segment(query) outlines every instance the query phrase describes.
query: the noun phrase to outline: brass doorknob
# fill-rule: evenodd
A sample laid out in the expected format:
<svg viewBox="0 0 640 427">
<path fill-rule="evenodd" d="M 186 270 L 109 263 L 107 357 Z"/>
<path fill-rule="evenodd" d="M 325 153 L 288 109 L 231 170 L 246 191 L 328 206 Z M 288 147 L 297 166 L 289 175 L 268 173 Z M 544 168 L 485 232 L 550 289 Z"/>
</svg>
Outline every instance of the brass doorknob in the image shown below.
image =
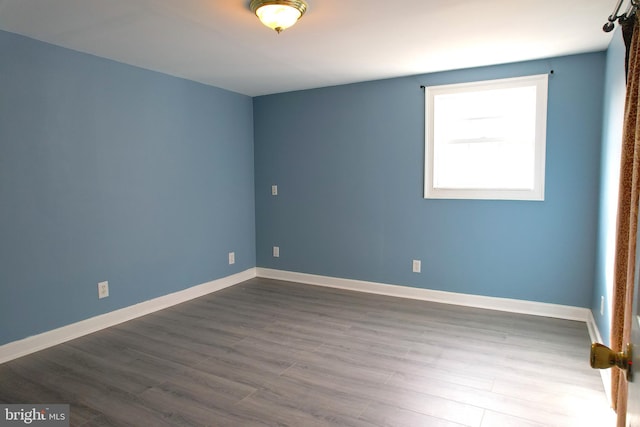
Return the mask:
<svg viewBox="0 0 640 427">
<path fill-rule="evenodd" d="M 622 352 L 615 352 L 603 344 L 597 343 L 593 343 L 591 346 L 590 359 L 590 364 L 593 369 L 607 369 L 613 366 L 616 366 L 626 372 L 627 380 L 632 381 L 632 350 L 631 345 L 627 345 L 626 350 Z"/>
</svg>

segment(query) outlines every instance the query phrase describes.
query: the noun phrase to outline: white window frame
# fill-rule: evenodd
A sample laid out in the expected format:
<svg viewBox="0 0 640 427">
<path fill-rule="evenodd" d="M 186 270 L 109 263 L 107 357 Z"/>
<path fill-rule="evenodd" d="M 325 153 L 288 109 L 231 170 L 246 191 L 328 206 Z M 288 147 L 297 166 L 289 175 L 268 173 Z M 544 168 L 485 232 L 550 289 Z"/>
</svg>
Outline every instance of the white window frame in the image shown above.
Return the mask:
<svg viewBox="0 0 640 427">
<path fill-rule="evenodd" d="M 425 88 L 425 161 L 424 188 L 424 198 L 431 199 L 477 199 L 500 200 L 525 200 L 544 201 L 547 105 L 548 95 L 548 74 L 456 84 L 433 86 Z M 536 107 L 534 165 L 534 188 L 526 189 L 485 188 L 479 189 L 441 188 L 434 188 L 434 97 L 441 95 L 489 90 L 528 87 L 536 87 Z"/>
</svg>

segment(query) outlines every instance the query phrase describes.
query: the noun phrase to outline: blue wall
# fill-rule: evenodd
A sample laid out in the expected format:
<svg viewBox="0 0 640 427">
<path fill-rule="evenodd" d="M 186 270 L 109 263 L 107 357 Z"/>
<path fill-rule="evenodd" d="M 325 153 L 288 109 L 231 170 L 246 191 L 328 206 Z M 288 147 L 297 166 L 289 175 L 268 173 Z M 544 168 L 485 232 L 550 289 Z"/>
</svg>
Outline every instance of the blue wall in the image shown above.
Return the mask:
<svg viewBox="0 0 640 427">
<path fill-rule="evenodd" d="M 72 51 L 0 31 L 0 261 L 0 345 L 21 338 L 255 267 L 254 179 L 252 98 Z M 110 281 L 110 298 L 97 299 L 97 282 L 106 280 Z M 236 252 L 236 265 L 228 266 L 227 252 Z"/>
<path fill-rule="evenodd" d="M 605 200 L 606 186 L 600 179 L 601 137 L 615 142 L 615 107 L 620 85 L 619 74 L 612 73 L 620 47 L 613 44 L 607 52 L 385 80 L 252 98 L 65 49 L 0 31 L 0 127 L 0 345 L 257 266 L 433 289 L 588 307 L 595 307 L 603 288 L 602 231 L 597 235 L 600 187 Z M 553 68 L 549 83 L 546 194 L 545 202 L 438 200 L 423 200 L 424 96 L 420 86 L 546 73 Z M 98 301 L 96 283 L 108 279 L 112 296 Z M 603 177 L 608 167 L 604 157 L 616 157 L 605 144 L 602 153 Z M 422 274 L 411 273 L 411 259 L 422 259 Z M 227 252 L 236 251 L 236 265 L 228 266 Z M 281 246 L 280 259 L 270 256 L 273 245 Z M 270 196 L 271 184 L 279 185 L 279 196 Z"/>
<path fill-rule="evenodd" d="M 624 66 L 625 54 L 625 49 L 619 25 L 606 54 L 606 66 L 601 159 L 600 208 L 598 234 L 598 246 L 592 311 L 604 342 L 608 344 L 610 337 L 611 321 L 611 301 L 613 286 L 613 273 L 615 246 L 616 218 L 620 164 L 625 95 L 626 91 Z M 604 313 L 600 314 L 601 296 L 605 296 Z"/>
<path fill-rule="evenodd" d="M 254 134 L 256 197 L 257 266 L 262 267 L 464 293 L 502 297 L 586 307 L 592 307 L 596 239 L 605 54 L 601 52 L 545 60 L 401 78 L 258 97 L 254 99 Z M 549 84 L 546 186 L 545 202 L 444 200 L 423 200 L 424 130 L 424 95 L 419 85 L 434 85 L 547 73 L 553 69 Z M 422 259 L 422 274 L 411 273 L 411 259 Z M 271 246 L 280 246 L 280 258 L 271 257 Z M 270 196 L 271 184 L 278 184 L 279 196 Z"/>
</svg>

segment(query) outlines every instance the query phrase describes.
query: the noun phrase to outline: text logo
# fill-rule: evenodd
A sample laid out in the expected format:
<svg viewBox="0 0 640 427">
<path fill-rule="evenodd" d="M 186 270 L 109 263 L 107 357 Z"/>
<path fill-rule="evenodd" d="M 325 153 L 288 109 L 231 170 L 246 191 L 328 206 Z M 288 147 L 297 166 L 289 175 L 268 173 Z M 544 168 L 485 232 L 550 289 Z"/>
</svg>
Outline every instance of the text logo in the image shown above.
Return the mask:
<svg viewBox="0 0 640 427">
<path fill-rule="evenodd" d="M 11 426 L 32 426 L 47 427 L 51 426 L 60 427 L 69 427 L 69 422 L 70 408 L 68 404 L 0 404 L 0 427 Z"/>
</svg>

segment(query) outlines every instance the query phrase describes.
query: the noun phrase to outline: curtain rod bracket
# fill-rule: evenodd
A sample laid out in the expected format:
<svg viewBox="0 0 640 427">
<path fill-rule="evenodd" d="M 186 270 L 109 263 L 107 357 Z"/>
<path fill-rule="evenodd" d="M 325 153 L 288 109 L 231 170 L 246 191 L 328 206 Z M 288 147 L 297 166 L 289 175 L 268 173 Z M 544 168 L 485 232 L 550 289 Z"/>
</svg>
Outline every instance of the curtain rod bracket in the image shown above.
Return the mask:
<svg viewBox="0 0 640 427">
<path fill-rule="evenodd" d="M 622 20 L 627 19 L 631 17 L 635 14 L 637 9 L 640 4 L 640 0 L 631 0 L 625 12 L 619 15 L 620 9 L 624 1 L 625 0 L 618 0 L 611 15 L 607 18 L 607 22 L 603 26 L 602 28 L 604 32 L 611 32 L 614 28 L 616 20 Z"/>
</svg>

